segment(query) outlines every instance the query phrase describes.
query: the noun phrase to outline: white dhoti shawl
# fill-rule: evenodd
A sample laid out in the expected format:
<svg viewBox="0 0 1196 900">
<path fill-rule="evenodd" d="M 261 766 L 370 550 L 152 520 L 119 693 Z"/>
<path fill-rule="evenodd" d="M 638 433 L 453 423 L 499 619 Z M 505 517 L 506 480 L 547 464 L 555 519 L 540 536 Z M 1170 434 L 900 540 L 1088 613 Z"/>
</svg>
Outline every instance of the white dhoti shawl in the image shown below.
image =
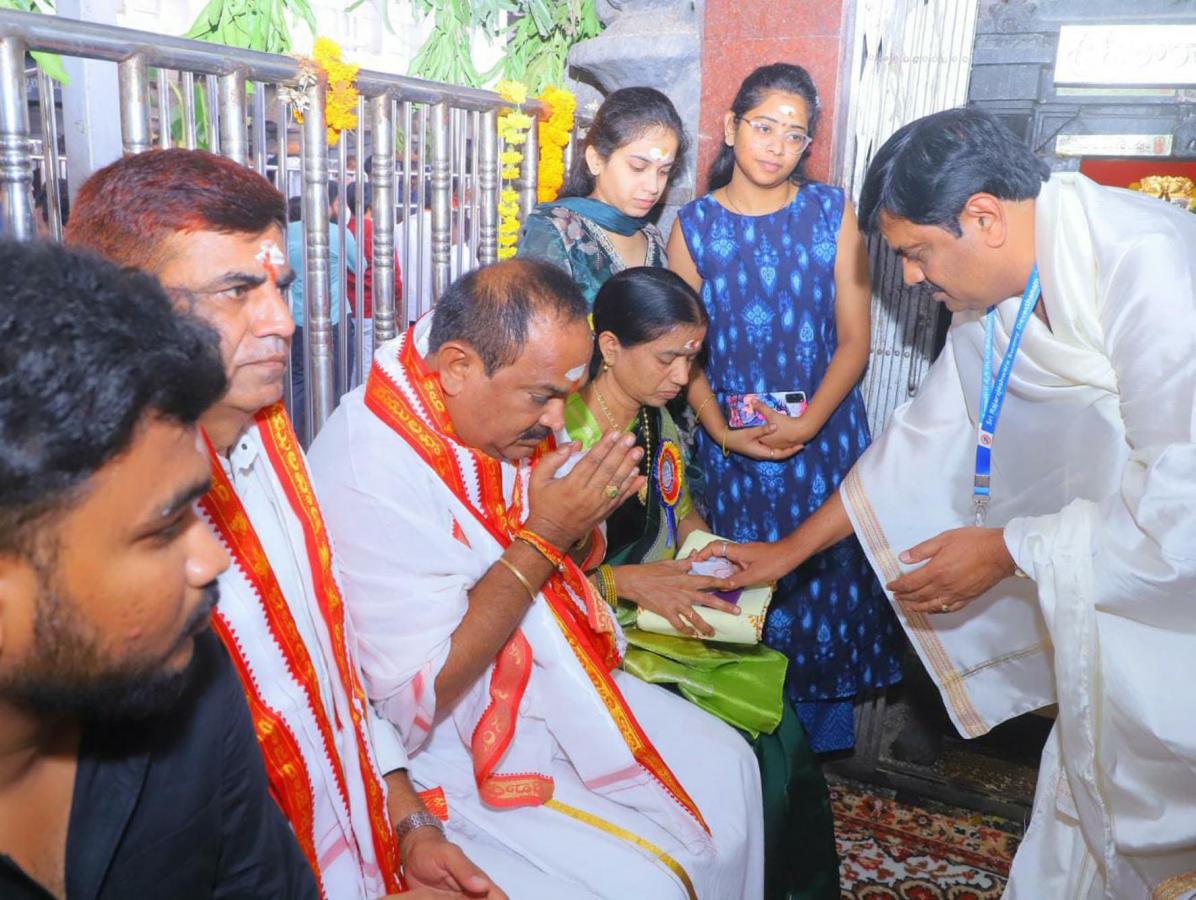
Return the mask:
<svg viewBox="0 0 1196 900">
<path fill-rule="evenodd" d="M 449 835 L 513 898 L 758 898 L 763 892 L 762 812 L 758 767 L 747 743 L 728 726 L 668 692 L 615 671 L 614 682 L 635 719 L 710 826 L 708 834 L 634 761 L 609 712 L 540 594 L 518 626 L 535 659 L 518 711 L 515 735 L 501 762 L 502 773 L 544 772 L 552 781 L 551 802 L 502 809 L 482 801 L 469 744 L 491 697 L 492 664 L 450 710 L 438 710 L 434 687 L 452 638 L 470 603 L 468 593 L 502 554 L 503 548 L 463 501 L 396 431 L 366 406 L 366 385 L 346 396 L 313 445 L 309 459 L 346 584 L 346 600 L 357 638 L 367 692 L 378 709 L 399 728 L 411 756 L 409 772 L 420 788 L 442 787 L 447 797 Z M 410 334 L 378 348 L 374 364 L 397 384 L 407 385 L 399 360 L 403 342 L 412 337 L 423 347 L 426 319 Z M 502 464 L 503 494 L 511 508 L 517 468 Z M 468 480 L 468 453 L 461 454 Z"/>
<path fill-rule="evenodd" d="M 1196 292 L 1196 217 L 1132 192 L 1100 187 L 1080 175 L 1054 174 L 1035 202 L 1037 258 L 1050 327 L 1032 317 L 1016 360 L 993 450 L 992 499 L 987 525 L 1004 526 L 1006 545 L 1027 579 L 1006 579 L 955 614 L 928 616 L 895 608 L 961 734 L 974 738 L 1010 717 L 1058 702 L 1058 718 L 1043 757 L 1031 823 L 1013 866 L 1008 896 L 1016 898 L 1174 898 L 1196 891 Z M 984 334 L 982 313 L 956 313 L 944 350 L 915 399 L 901 408 L 847 478 L 841 493 L 855 530 L 883 583 L 903 572 L 898 553 L 945 530 L 969 525 Z M 996 360 L 1005 352 L 1018 299 L 997 306 Z"/>
</svg>

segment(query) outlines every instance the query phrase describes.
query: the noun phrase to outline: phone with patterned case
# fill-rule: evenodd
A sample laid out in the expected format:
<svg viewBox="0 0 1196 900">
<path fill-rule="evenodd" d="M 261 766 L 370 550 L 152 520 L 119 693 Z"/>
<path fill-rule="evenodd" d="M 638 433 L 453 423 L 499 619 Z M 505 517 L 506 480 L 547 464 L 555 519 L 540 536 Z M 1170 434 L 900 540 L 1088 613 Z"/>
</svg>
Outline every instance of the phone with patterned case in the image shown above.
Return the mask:
<svg viewBox="0 0 1196 900">
<path fill-rule="evenodd" d="M 756 409 L 753 403 L 758 400 L 781 414 L 796 418 L 803 414 L 807 405 L 806 394 L 802 391 L 768 392 L 736 394 L 729 394 L 726 400 L 728 411 L 727 421 L 730 428 L 737 429 L 752 427 L 765 424 L 767 420 Z"/>
</svg>

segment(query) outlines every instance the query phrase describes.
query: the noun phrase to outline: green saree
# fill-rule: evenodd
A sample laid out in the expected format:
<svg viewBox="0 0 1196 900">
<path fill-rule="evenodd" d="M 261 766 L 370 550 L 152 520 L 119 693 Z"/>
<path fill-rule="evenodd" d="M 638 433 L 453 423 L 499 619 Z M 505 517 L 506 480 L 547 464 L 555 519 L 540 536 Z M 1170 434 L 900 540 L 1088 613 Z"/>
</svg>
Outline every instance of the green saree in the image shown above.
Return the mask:
<svg viewBox="0 0 1196 900">
<path fill-rule="evenodd" d="M 752 746 L 760 764 L 764 809 L 766 897 L 770 900 L 839 900 L 839 871 L 827 785 L 795 712 L 782 696 L 787 658 L 762 644 L 747 647 L 644 632 L 635 627 L 635 606 L 621 600 L 616 614 L 628 641 L 623 668 L 640 679 L 672 689 L 699 707 L 737 728 Z M 671 546 L 657 486 L 651 478 L 645 502 L 631 496 L 606 522 L 607 551 L 603 562 L 612 565 L 630 565 L 674 558 L 677 547 Z M 651 458 L 663 439 L 680 442 L 678 429 L 667 410 L 645 407 L 629 427 L 645 452 L 644 471 L 651 472 Z M 588 449 L 601 437 L 602 430 L 579 393 L 565 402 L 565 432 Z M 678 523 L 693 509 L 685 478 L 676 510 Z"/>
</svg>

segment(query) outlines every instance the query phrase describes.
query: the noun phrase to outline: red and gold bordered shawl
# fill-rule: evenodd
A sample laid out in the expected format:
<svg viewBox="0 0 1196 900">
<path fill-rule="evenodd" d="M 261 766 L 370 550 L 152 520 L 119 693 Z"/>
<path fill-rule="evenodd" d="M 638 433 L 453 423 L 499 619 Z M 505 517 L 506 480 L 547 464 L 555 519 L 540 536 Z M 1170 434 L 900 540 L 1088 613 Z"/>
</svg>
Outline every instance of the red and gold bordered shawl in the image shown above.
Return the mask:
<svg viewBox="0 0 1196 900">
<path fill-rule="evenodd" d="M 254 420 L 270 463 L 281 484 L 291 510 L 301 525 L 308 563 L 321 618 L 329 632 L 335 670 L 349 695 L 354 741 L 363 775 L 375 854 L 388 891 L 400 889 L 398 847 L 386 807 L 385 789 L 372 754 L 364 713 L 368 702 L 347 643 L 344 602 L 332 566 L 332 554 L 324 521 L 315 498 L 305 460 L 282 403 L 260 410 Z M 257 596 L 275 644 L 280 648 L 287 669 L 304 691 L 324 744 L 323 751 L 329 763 L 343 804 L 349 806 L 344 772 L 327 709 L 321 699 L 315 667 L 260 541 L 210 442 L 212 489 L 198 502 Z M 289 726 L 265 701 L 254 680 L 250 665 L 218 607 L 213 619 L 214 628 L 227 646 L 246 694 L 266 766 L 272 794 L 286 816 L 317 878 L 321 872 L 315 843 L 312 787 L 303 755 Z"/>
<path fill-rule="evenodd" d="M 410 400 L 376 360 L 368 377 L 364 401 L 367 408 L 413 449 L 504 549 L 511 544 L 511 533 L 523 522 L 521 470 L 510 505 L 504 495 L 502 463 L 459 443 L 446 409 L 438 376 L 429 371 L 416 349 L 413 327 L 401 339 L 397 359 L 419 406 Z M 700 811 L 645 734 L 610 673 L 621 661 L 606 608 L 577 566 L 568 560 L 564 570 L 553 574 L 540 591 L 569 646 L 596 691 L 635 760 L 708 835 L 710 831 Z M 471 753 L 479 794 L 488 804 L 501 807 L 542 805 L 552 798 L 553 782 L 548 774 L 496 775 L 494 771 L 514 737 L 518 710 L 532 670 L 532 648 L 518 628 L 497 655 L 489 683 L 489 703 L 472 734 Z M 478 484 L 467 486 L 459 452 L 470 460 Z M 585 610 L 570 594 L 584 602 Z"/>
</svg>

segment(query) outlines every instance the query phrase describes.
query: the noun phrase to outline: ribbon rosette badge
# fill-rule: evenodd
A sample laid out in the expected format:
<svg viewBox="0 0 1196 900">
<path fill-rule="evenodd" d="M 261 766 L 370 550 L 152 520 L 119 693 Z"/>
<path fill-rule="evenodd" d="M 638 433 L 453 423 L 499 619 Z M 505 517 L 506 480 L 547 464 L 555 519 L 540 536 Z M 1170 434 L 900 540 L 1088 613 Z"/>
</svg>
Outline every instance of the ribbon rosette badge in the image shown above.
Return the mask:
<svg viewBox="0 0 1196 900">
<path fill-rule="evenodd" d="M 677 526 L 675 509 L 681 497 L 683 461 L 680 450 L 675 442 L 666 439 L 661 442 L 655 465 L 655 477 L 662 504 L 665 510 L 669 535 L 667 546 L 675 546 L 677 542 Z"/>
</svg>

